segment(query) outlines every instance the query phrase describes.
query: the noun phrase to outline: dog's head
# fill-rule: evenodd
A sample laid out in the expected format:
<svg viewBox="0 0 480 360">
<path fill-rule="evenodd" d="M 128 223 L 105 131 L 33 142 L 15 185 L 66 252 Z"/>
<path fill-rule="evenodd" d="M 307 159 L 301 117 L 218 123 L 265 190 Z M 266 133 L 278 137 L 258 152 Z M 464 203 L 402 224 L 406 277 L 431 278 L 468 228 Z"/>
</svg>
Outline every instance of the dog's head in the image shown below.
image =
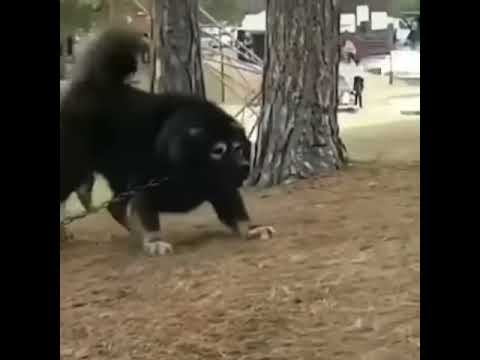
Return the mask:
<svg viewBox="0 0 480 360">
<path fill-rule="evenodd" d="M 231 117 L 218 109 L 208 111 L 204 110 L 197 113 L 189 111 L 183 111 L 170 118 L 162 133 L 162 137 L 157 139 L 157 149 L 168 155 L 168 159 L 174 173 L 194 177 L 200 181 L 207 182 L 212 185 L 225 185 L 239 187 L 249 177 L 250 163 L 250 150 L 251 144 L 247 138 L 243 127 Z"/>
</svg>

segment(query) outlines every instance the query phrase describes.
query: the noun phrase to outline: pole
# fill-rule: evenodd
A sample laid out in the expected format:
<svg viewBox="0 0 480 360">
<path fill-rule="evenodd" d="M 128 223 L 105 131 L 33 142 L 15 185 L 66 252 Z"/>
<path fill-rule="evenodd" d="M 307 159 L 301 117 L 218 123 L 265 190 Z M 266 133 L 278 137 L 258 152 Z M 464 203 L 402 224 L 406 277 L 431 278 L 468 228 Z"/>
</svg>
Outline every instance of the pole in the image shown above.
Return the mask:
<svg viewBox="0 0 480 360">
<path fill-rule="evenodd" d="M 109 20 L 110 24 L 114 24 L 115 20 L 115 0 L 109 0 L 109 4 L 108 2 L 109 8 Z"/>
<path fill-rule="evenodd" d="M 150 91 L 151 93 L 155 93 L 156 88 L 157 66 L 157 52 L 156 50 L 158 42 L 158 27 L 156 26 L 157 22 L 156 7 L 156 1 L 151 1 L 150 24 L 150 64 L 151 68 Z"/>
<path fill-rule="evenodd" d="M 393 85 L 393 67 L 392 52 L 390 52 L 389 60 L 390 62 L 390 67 L 389 80 L 389 84 L 392 85 Z"/>
<path fill-rule="evenodd" d="M 255 53 L 255 52 L 250 49 L 247 48 L 242 42 L 238 42 L 239 47 L 246 51 L 246 53 L 252 56 L 255 63 L 256 63 L 263 66 L 263 60 L 258 57 Z M 206 11 L 201 7 L 200 6 L 199 10 L 201 14 L 202 14 L 210 21 L 215 25 L 223 29 L 224 27 L 214 18 Z"/>
<path fill-rule="evenodd" d="M 221 102 L 225 104 L 225 73 L 224 64 L 223 47 L 222 34 L 222 30 L 223 29 L 219 28 L 220 41 L 219 46 L 220 51 L 221 67 Z"/>
</svg>

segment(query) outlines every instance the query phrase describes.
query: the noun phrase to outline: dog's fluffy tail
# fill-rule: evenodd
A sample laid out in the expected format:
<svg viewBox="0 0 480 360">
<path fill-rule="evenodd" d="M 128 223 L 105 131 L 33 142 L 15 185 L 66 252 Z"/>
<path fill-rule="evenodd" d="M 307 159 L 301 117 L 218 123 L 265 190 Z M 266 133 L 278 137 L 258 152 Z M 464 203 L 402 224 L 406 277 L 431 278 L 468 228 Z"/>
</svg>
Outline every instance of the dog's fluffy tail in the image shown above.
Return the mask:
<svg viewBox="0 0 480 360">
<path fill-rule="evenodd" d="M 72 82 L 86 82 L 103 86 L 117 85 L 124 82 L 131 75 L 137 71 L 137 57 L 141 52 L 146 50 L 147 44 L 142 38 L 141 34 L 122 28 L 111 28 L 104 31 L 95 39 L 89 44 L 73 71 Z"/>
</svg>

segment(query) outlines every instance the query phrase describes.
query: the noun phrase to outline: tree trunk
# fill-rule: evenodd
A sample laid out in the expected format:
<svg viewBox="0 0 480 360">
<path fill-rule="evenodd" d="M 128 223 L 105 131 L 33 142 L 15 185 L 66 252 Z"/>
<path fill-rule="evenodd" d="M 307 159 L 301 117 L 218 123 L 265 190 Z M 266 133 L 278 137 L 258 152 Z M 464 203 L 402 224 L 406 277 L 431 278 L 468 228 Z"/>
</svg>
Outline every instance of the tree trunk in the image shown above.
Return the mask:
<svg viewBox="0 0 480 360">
<path fill-rule="evenodd" d="M 64 43 L 61 39 L 60 42 L 60 80 L 61 80 L 65 79 L 66 75 L 66 67 L 65 58 Z"/>
<path fill-rule="evenodd" d="M 266 51 L 263 80 L 263 107 L 255 147 L 251 183 L 263 186 L 278 184 L 292 178 L 304 178 L 338 169 L 346 163 L 346 149 L 340 138 L 337 117 L 337 90 L 339 55 L 339 23 L 338 0 L 268 0 L 267 5 L 267 20 Z"/>
<path fill-rule="evenodd" d="M 162 92 L 175 92 L 195 94 L 205 98 L 205 88 L 203 74 L 201 55 L 200 30 L 198 23 L 198 0 L 157 0 L 156 7 L 156 19 L 159 23 L 158 52 L 160 63 L 160 69 L 159 90 Z"/>
<path fill-rule="evenodd" d="M 109 0 L 108 2 L 108 6 L 109 16 L 108 16 L 110 24 L 115 24 L 116 20 L 116 0 Z"/>
</svg>

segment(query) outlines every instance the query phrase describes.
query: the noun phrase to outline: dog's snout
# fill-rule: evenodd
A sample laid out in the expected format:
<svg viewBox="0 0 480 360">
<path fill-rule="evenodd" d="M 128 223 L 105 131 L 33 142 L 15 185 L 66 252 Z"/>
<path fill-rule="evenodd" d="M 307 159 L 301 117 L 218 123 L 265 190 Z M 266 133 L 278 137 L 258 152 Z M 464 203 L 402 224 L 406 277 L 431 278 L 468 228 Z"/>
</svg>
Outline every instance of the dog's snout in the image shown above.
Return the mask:
<svg viewBox="0 0 480 360">
<path fill-rule="evenodd" d="M 248 161 L 244 160 L 241 164 L 240 166 L 241 170 L 243 173 L 247 173 L 248 174 L 250 170 L 250 165 Z"/>
</svg>

